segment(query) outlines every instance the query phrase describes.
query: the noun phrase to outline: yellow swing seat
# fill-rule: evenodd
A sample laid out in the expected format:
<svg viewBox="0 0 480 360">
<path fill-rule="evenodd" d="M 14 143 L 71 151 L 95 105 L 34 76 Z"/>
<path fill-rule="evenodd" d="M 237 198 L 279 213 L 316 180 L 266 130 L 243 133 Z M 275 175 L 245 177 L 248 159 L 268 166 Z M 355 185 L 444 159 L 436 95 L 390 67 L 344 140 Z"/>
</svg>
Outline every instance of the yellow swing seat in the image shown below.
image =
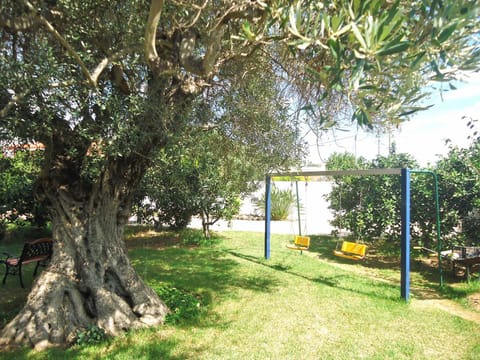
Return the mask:
<svg viewBox="0 0 480 360">
<path fill-rule="evenodd" d="M 301 236 L 297 235 L 296 237 L 295 235 L 294 243 L 292 244 L 287 245 L 287 248 L 294 250 L 298 250 L 302 251 L 304 250 L 308 250 L 310 245 L 310 237 L 306 236 Z"/>
<path fill-rule="evenodd" d="M 366 256 L 366 254 L 367 246 L 363 244 L 353 243 L 354 242 L 343 241 L 342 245 L 341 250 L 334 250 L 333 254 L 336 256 L 348 259 L 355 260 L 364 260 Z"/>
</svg>

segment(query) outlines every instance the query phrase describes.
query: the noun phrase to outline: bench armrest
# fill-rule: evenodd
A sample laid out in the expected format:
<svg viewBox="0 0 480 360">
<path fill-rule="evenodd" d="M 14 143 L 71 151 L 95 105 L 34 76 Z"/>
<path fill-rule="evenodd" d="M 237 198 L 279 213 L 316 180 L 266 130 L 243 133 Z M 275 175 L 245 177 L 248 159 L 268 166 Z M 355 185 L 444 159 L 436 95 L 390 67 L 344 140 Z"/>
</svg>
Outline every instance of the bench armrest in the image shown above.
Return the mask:
<svg viewBox="0 0 480 360">
<path fill-rule="evenodd" d="M 2 254 L 6 256 L 6 259 L 12 258 L 16 257 L 15 256 L 7 252 L 2 252 Z"/>
</svg>

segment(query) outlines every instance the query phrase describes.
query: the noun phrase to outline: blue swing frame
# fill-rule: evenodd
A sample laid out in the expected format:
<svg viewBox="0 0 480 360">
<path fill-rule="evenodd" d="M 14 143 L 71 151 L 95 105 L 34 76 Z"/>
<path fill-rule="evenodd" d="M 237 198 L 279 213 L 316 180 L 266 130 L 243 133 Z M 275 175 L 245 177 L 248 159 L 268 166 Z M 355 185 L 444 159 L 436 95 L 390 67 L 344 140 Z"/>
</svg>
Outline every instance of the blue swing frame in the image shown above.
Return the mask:
<svg viewBox="0 0 480 360">
<path fill-rule="evenodd" d="M 266 176 L 265 185 L 265 221 L 264 256 L 266 260 L 270 259 L 270 245 L 271 229 L 270 225 L 271 205 L 271 180 L 273 176 L 349 176 L 384 175 L 397 175 L 401 176 L 401 191 L 402 195 L 401 214 L 401 297 L 408 303 L 410 294 L 410 182 L 412 173 L 427 174 L 433 177 L 435 189 L 435 194 L 437 225 L 438 260 L 439 266 L 439 280 L 440 286 L 443 286 L 443 275 L 441 254 L 442 248 L 440 230 L 439 199 L 438 190 L 438 179 L 434 172 L 426 170 L 415 170 L 404 168 L 392 168 L 390 169 L 352 170 L 334 171 L 303 171 L 271 174 Z"/>
</svg>

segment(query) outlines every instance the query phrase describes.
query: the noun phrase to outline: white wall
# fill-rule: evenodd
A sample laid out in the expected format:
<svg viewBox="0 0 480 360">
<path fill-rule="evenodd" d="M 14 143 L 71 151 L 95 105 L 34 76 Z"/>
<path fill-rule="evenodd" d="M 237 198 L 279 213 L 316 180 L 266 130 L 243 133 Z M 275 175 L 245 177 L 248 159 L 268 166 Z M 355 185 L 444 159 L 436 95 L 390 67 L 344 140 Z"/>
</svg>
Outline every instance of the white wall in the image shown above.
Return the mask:
<svg viewBox="0 0 480 360">
<path fill-rule="evenodd" d="M 331 183 L 326 181 L 310 181 L 308 182 L 298 182 L 298 188 L 300 201 L 303 208 L 300 218 L 302 235 L 326 234 L 330 234 L 333 228 L 328 222 L 333 218 L 328 207 L 328 203 L 324 197 L 331 191 Z M 265 224 L 264 220 L 234 220 L 230 222 L 224 221 L 219 221 L 210 228 L 214 231 L 222 231 L 227 230 L 265 232 Z M 275 234 L 287 234 L 296 235 L 299 231 L 297 210 L 294 206 L 287 221 L 271 221 L 271 232 Z M 240 215 L 258 215 L 259 211 L 255 207 L 252 202 L 252 198 L 260 198 L 265 190 L 263 183 L 259 190 L 243 201 L 240 210 Z M 272 184 L 281 190 L 290 189 L 295 195 L 296 191 L 295 182 L 276 181 Z M 193 218 L 190 227 L 197 228 L 201 228 L 201 221 L 197 218 Z"/>
</svg>

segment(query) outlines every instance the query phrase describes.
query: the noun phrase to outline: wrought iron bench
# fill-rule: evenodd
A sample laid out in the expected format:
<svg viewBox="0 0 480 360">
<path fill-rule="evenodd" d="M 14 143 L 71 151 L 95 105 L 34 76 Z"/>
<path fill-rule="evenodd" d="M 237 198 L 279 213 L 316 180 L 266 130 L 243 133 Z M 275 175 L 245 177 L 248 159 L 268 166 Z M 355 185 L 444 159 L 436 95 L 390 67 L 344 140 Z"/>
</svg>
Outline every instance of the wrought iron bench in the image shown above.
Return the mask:
<svg viewBox="0 0 480 360">
<path fill-rule="evenodd" d="M 452 251 L 450 258 L 452 268 L 454 275 L 458 275 L 457 274 L 458 267 L 465 268 L 464 275 L 468 283 L 470 280 L 470 276 L 476 266 L 477 270 L 480 263 L 480 247 L 466 246 L 462 247 L 455 247 Z M 480 280 L 480 276 L 478 279 Z"/>
<path fill-rule="evenodd" d="M 53 240 L 49 238 L 41 238 L 34 240 L 25 242 L 20 257 L 15 257 L 8 253 L 4 253 L 7 257 L 2 261 L 6 266 L 5 274 L 2 283 L 5 284 L 8 275 L 19 275 L 21 287 L 24 288 L 24 285 L 22 277 L 22 266 L 30 263 L 37 262 L 33 275 L 35 276 L 39 266 L 45 266 L 49 259 L 51 258 L 53 245 Z"/>
</svg>

